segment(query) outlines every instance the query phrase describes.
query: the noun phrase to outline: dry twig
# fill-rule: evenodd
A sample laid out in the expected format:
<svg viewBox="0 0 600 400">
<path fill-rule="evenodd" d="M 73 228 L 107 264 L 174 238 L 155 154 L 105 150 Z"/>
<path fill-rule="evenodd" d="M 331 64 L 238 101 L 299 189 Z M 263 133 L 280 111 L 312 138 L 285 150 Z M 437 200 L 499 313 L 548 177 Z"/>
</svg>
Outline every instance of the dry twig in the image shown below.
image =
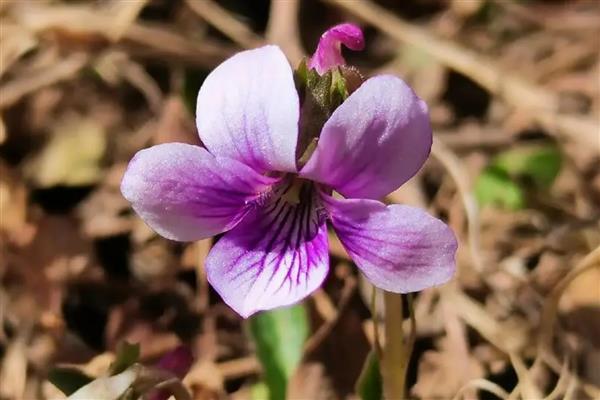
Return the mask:
<svg viewBox="0 0 600 400">
<path fill-rule="evenodd" d="M 440 161 L 447 170 L 454 181 L 460 194 L 467 217 L 469 247 L 474 267 L 476 271 L 480 273 L 484 272 L 484 264 L 480 249 L 480 233 L 479 210 L 476 200 L 472 192 L 470 179 L 458 156 L 451 150 L 438 138 L 434 138 L 432 149 L 432 155 Z"/>
<path fill-rule="evenodd" d="M 237 19 L 217 3 L 212 0 L 185 0 L 191 10 L 242 47 L 245 48 L 253 48 L 263 44 L 263 40 L 243 23 Z"/>
<path fill-rule="evenodd" d="M 250 357 L 240 358 L 236 359 L 219 363 L 216 365 L 218 369 L 221 373 L 224 379 L 234 379 L 249 375 L 258 373 L 261 369 L 261 365 L 258 359 L 254 356 L 248 356 Z"/>
<path fill-rule="evenodd" d="M 130 54 L 155 57 L 164 62 L 178 61 L 202 67 L 213 67 L 231 55 L 236 50 L 205 39 L 200 42 L 190 40 L 164 27 L 136 22 L 132 22 L 124 32 L 119 35 L 117 43 L 127 48 Z M 39 4 L 33 5 L 29 4 L 25 7 L 15 7 L 14 16 L 17 21 L 34 32 L 39 33 L 50 30 L 69 32 L 76 35 L 93 35 L 111 41 L 110 28 L 115 22 L 113 15 L 108 12 L 88 6 L 43 6 Z"/>
<path fill-rule="evenodd" d="M 287 0 L 285 1 L 271 1 L 270 16 L 266 36 L 267 41 L 279 45 L 286 54 L 292 65 L 297 65 L 306 54 L 300 42 L 298 22 L 298 13 L 300 4 L 299 0 Z"/>
<path fill-rule="evenodd" d="M 311 337 L 309 337 L 304 346 L 303 353 L 305 357 L 308 353 L 309 354 L 317 348 L 332 330 L 348 304 L 356 287 L 357 282 L 355 278 L 351 276 L 347 276 L 344 281 L 341 297 L 337 310 L 323 323 Z"/>
<path fill-rule="evenodd" d="M 486 391 L 491 393 L 501 399 L 508 399 L 509 395 L 502 387 L 488 380 L 484 379 L 475 379 L 466 383 L 456 394 L 453 398 L 453 400 L 458 400 L 464 397 L 462 396 L 473 389 L 477 389 Z"/>
<path fill-rule="evenodd" d="M 8 107 L 20 100 L 23 96 L 58 82 L 72 78 L 76 74 L 87 64 L 89 57 L 83 53 L 74 53 L 61 61 L 33 75 L 23 76 L 8 82 L 0 87 L 1 96 L 0 97 L 0 110 Z"/>
</svg>

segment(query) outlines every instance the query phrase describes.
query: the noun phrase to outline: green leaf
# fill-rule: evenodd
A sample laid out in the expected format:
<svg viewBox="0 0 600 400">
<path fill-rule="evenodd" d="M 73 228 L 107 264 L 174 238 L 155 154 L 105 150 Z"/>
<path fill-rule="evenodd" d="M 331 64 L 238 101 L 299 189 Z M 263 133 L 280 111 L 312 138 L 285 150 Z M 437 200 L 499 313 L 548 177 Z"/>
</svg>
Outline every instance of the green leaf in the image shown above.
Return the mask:
<svg viewBox="0 0 600 400">
<path fill-rule="evenodd" d="M 269 389 L 267 385 L 263 382 L 257 382 L 257 383 L 251 386 L 250 395 L 251 400 L 263 400 L 268 399 L 270 398 L 269 393 Z"/>
<path fill-rule="evenodd" d="M 560 151 L 554 146 L 550 145 L 537 145 L 533 146 L 525 146 L 516 148 L 502 153 L 497 156 L 492 163 L 493 166 L 502 170 L 514 177 L 523 177 L 533 182 L 537 187 L 544 188 L 550 187 L 559 173 L 561 168 L 562 160 Z"/>
<path fill-rule="evenodd" d="M 561 152 L 554 145 L 527 145 L 506 151 L 497 155 L 479 177 L 475 186 L 475 193 L 480 205 L 496 205 L 508 209 L 516 210 L 524 207 L 526 200 L 525 192 L 529 193 L 531 189 L 548 189 L 552 184 L 560 172 L 562 161 Z"/>
<path fill-rule="evenodd" d="M 117 348 L 116 358 L 114 362 L 110 365 L 109 370 L 109 375 L 115 375 L 121 373 L 134 364 L 139 360 L 140 354 L 140 348 L 139 344 L 131 344 L 125 341 L 120 343 Z"/>
<path fill-rule="evenodd" d="M 503 170 L 496 167 L 487 167 L 478 178 L 475 185 L 475 195 L 478 201 L 481 206 L 494 205 L 513 210 L 522 209 L 525 205 L 525 196 L 522 190 L 518 184 L 512 181 L 510 176 Z"/>
<path fill-rule="evenodd" d="M 270 398 L 275 400 L 285 398 L 288 380 L 294 372 L 302 358 L 303 346 L 309 331 L 306 311 L 303 305 L 299 304 L 291 307 L 278 309 L 260 313 L 250 319 L 250 331 L 255 342 L 257 355 L 263 367 L 265 381 L 269 389 Z"/>
<path fill-rule="evenodd" d="M 62 392 L 68 396 L 92 381 L 92 378 L 88 376 L 78 369 L 72 368 L 53 368 L 48 375 L 48 380 Z"/>
<path fill-rule="evenodd" d="M 356 392 L 362 400 L 380 400 L 383 398 L 382 379 L 380 371 L 379 362 L 377 355 L 373 350 L 368 355 L 356 385 Z"/>
</svg>

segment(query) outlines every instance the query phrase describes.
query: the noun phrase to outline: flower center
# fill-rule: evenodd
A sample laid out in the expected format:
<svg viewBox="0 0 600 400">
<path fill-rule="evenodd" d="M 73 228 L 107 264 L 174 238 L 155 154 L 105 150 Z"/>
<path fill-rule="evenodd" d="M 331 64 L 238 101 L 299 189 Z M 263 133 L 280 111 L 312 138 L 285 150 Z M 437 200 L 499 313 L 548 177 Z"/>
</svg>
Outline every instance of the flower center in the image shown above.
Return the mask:
<svg viewBox="0 0 600 400">
<path fill-rule="evenodd" d="M 307 200 L 307 196 L 311 196 L 314 194 L 312 193 L 314 184 L 307 180 L 300 178 L 297 176 L 291 176 L 289 182 L 284 184 L 283 192 L 280 196 L 283 200 L 293 205 L 298 205 L 303 199 Z"/>
<path fill-rule="evenodd" d="M 271 190 L 260 195 L 258 199 L 253 201 L 254 205 L 260 207 L 266 207 L 270 209 L 270 212 L 277 212 L 282 208 L 289 209 L 293 209 L 295 213 L 299 212 L 314 215 L 316 221 L 322 221 L 328 218 L 328 214 L 320 203 L 318 194 L 318 190 L 323 190 L 317 187 L 317 183 L 300 177 L 295 174 L 286 174 L 280 183 Z"/>
</svg>

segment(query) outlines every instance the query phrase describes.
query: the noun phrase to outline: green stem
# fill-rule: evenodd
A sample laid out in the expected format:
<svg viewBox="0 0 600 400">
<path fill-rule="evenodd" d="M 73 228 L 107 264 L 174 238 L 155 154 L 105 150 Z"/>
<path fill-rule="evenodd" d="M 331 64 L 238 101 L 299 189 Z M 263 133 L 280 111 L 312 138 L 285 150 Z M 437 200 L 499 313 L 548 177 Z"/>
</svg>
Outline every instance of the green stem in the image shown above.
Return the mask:
<svg viewBox="0 0 600 400">
<path fill-rule="evenodd" d="M 381 359 L 382 355 L 382 348 L 380 343 L 379 326 L 379 320 L 376 307 L 376 297 L 378 289 L 374 286 L 372 286 L 371 303 L 371 314 L 373 322 L 374 340 L 373 346 L 378 359 Z"/>
<path fill-rule="evenodd" d="M 405 399 L 405 391 L 406 372 L 408 363 L 407 350 L 405 343 L 403 328 L 403 323 L 404 315 L 402 301 L 402 295 L 388 292 L 384 292 L 385 316 L 385 346 L 383 352 L 381 370 L 383 381 L 383 387 L 384 397 L 388 400 L 398 400 Z"/>
</svg>

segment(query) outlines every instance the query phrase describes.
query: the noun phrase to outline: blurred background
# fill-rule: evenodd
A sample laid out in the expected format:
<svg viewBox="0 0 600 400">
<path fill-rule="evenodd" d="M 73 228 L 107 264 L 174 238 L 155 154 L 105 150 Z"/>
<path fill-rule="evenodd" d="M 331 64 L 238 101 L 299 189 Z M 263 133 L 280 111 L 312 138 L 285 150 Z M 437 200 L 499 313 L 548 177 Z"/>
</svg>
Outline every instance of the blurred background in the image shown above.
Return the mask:
<svg viewBox="0 0 600 400">
<path fill-rule="evenodd" d="M 197 91 L 209 71 L 235 52 L 269 43 L 281 45 L 294 67 L 315 48 L 319 37 L 328 27 L 347 20 L 364 27 L 367 48 L 362 52 L 345 52 L 347 63 L 358 66 L 365 76 L 386 72 L 405 78 L 429 104 L 435 139 L 432 155 L 420 174 L 386 200 L 422 206 L 449 223 L 459 237 L 458 272 L 451 284 L 421 292 L 415 298 L 416 340 L 408 374 L 411 397 L 422 399 L 499 398 L 600 399 L 600 2 L 595 0 L 567 1 L 517 0 L 304 0 L 166 0 L 44 1 L 0 0 L 0 399 L 58 399 L 63 395 L 46 380 L 49 369 L 63 363 L 80 365 L 90 377 L 100 375 L 112 361 L 117 344 L 124 340 L 141 344 L 141 362 L 150 363 L 182 343 L 190 347 L 196 360 L 184 382 L 195 399 L 262 399 L 274 367 L 285 369 L 288 399 L 355 399 L 355 384 L 371 347 L 382 308 L 371 315 L 369 289 L 334 236 L 330 237 L 332 272 L 323 287 L 292 312 L 243 322 L 207 285 L 202 263 L 213 242 L 175 243 L 157 236 L 133 213 L 118 189 L 127 162 L 137 150 L 156 144 L 175 141 L 199 144 L 193 116 Z"/>
</svg>

